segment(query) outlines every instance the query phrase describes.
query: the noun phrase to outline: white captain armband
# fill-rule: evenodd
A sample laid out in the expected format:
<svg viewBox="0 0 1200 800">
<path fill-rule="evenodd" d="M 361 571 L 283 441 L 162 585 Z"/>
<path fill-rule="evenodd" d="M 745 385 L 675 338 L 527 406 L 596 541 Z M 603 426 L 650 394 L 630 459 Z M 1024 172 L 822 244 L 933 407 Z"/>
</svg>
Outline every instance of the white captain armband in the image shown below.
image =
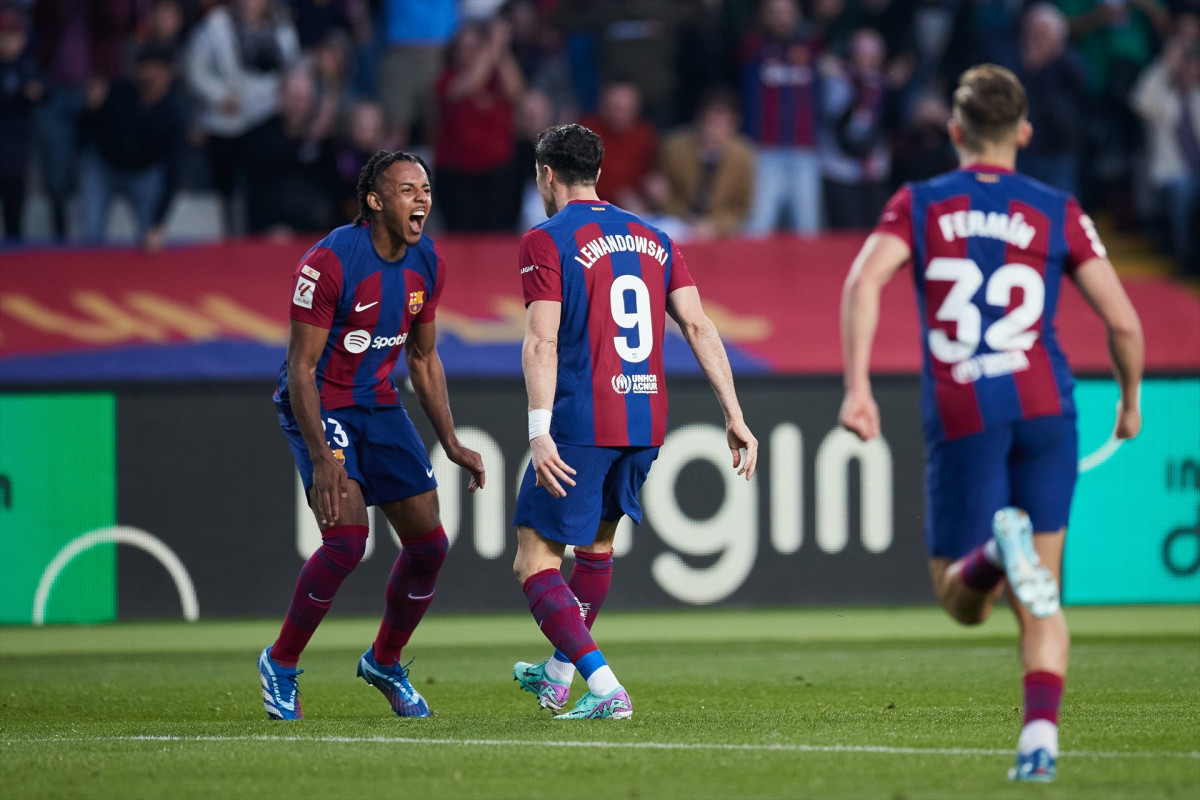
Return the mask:
<svg viewBox="0 0 1200 800">
<path fill-rule="evenodd" d="M 530 441 L 540 435 L 549 434 L 552 414 L 551 409 L 533 409 L 528 411 L 528 437 Z"/>
</svg>

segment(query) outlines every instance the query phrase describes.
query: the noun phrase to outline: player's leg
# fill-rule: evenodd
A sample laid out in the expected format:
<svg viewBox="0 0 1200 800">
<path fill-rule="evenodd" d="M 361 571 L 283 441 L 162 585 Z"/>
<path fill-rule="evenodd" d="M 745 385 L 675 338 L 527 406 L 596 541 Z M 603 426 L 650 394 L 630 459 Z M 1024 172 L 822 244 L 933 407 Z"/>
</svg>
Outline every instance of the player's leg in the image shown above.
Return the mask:
<svg viewBox="0 0 1200 800">
<path fill-rule="evenodd" d="M 322 526 L 322 543 L 303 565 L 277 641 L 262 651 L 258 663 L 265 707 L 271 719 L 295 720 L 303 716 L 298 696 L 297 677 L 302 671 L 297 668 L 300 655 L 331 605 L 335 594 L 345 578 L 357 565 L 364 554 L 368 532 L 366 504 L 362 492 L 362 480 L 353 444 L 336 448 L 330 443 L 331 449 L 343 464 L 350 479 L 340 503 L 338 517 Z M 315 503 L 312 491 L 313 469 L 306 444 L 289 409 L 280 408 L 280 421 L 308 495 L 310 507 Z M 340 428 L 348 442 L 352 439 L 357 419 L 352 411 L 343 410 L 327 434 L 335 437 Z"/>
<path fill-rule="evenodd" d="M 601 519 L 595 539 L 590 545 L 577 545 L 574 550 L 574 565 L 566 584 L 578 599 L 587 629 L 591 631 L 597 615 L 607 596 L 613 571 L 613 544 L 619 520 L 609 521 Z M 544 669 L 545 678 L 554 683 L 569 687 L 576 669 L 568 656 L 556 649 L 550 660 L 539 665 L 528 665 L 531 670 Z M 568 696 L 563 692 L 558 698 L 559 709 Z"/>
<path fill-rule="evenodd" d="M 642 517 L 638 494 L 658 453 L 658 448 L 626 448 L 609 469 L 604 482 L 601 518 L 595 539 L 591 544 L 574 547 L 575 561 L 568 583 L 569 588 L 575 593 L 585 614 L 585 624 L 590 631 L 608 593 L 613 570 L 613 545 L 619 521 L 628 515 L 635 524 L 640 524 Z M 566 655 L 557 650 L 546 668 L 546 672 L 552 679 L 569 684 L 575 670 Z"/>
<path fill-rule="evenodd" d="M 1069 631 L 1061 608 L 1045 618 L 1036 616 L 1015 598 L 1010 588 L 1008 592 L 1010 604 L 1018 620 L 1020 631 L 1020 652 L 1023 671 L 1023 725 L 1018 740 L 1016 766 L 1010 771 L 1009 778 L 1017 780 L 1049 781 L 1054 778 L 1058 753 L 1058 718 L 1069 657 Z M 1052 573 L 1056 581 L 1060 581 L 1064 530 L 1051 533 L 1037 533 L 1033 540 L 1042 564 Z"/>
<path fill-rule="evenodd" d="M 401 540 L 401 551 L 393 565 L 385 592 L 385 607 L 377 637 L 360 659 L 357 674 L 384 694 L 395 713 L 401 716 L 429 716 L 428 704 L 409 682 L 407 669 L 400 663 L 402 651 L 433 601 L 438 577 L 449 548 L 449 542 L 440 521 L 439 506 L 432 466 L 420 438 L 404 410 L 397 408 L 374 411 L 368 430 L 369 443 L 361 448 L 360 462 L 374 498 Z"/>
<path fill-rule="evenodd" d="M 929 568 L 934 589 L 944 609 L 958 622 L 974 626 L 986 620 L 1002 590 L 1001 586 L 1005 575 L 1002 558 L 991 534 L 994 512 L 1008 502 L 1009 489 L 1006 459 L 1012 431 L 1004 425 L 959 439 L 931 443 L 927 449 L 926 486 L 926 541 L 930 556 Z"/>
<path fill-rule="evenodd" d="M 1040 569 L 1049 573 L 1055 590 L 1060 586 L 1065 533 L 1077 470 L 1077 434 L 1073 417 L 1046 417 L 1018 423 L 1010 468 L 1014 502 L 1026 509 L 1033 530 L 1033 543 Z M 1018 741 L 1016 766 L 1009 775 L 1016 780 L 1053 780 L 1058 752 L 1058 715 L 1068 663 L 1070 637 L 1063 613 L 1055 601 L 1053 612 L 1017 599 L 1010 585 L 1010 602 L 1020 626 L 1020 647 L 1023 671 L 1024 707 L 1023 727 Z"/>
<path fill-rule="evenodd" d="M 608 448 L 559 446 L 559 453 L 577 469 L 576 486 L 569 488 L 566 498 L 552 498 L 542 487 L 536 487 L 532 467 L 527 469 L 520 488 L 514 521 L 518 534 L 518 553 L 513 567 L 541 631 L 555 648 L 566 655 L 587 682 L 589 691 L 572 710 L 558 718 L 628 718 L 633 714 L 629 698 L 591 636 L 578 598 L 563 579 L 560 570 L 566 544 L 584 546 L 592 544 L 601 516 L 603 483 L 609 468 L 621 452 Z M 514 669 L 514 676 L 524 689 L 539 694 L 539 705 L 546 707 L 562 706 L 557 697 L 549 697 L 522 680 L 523 667 L 536 666 L 519 663 Z"/>
</svg>

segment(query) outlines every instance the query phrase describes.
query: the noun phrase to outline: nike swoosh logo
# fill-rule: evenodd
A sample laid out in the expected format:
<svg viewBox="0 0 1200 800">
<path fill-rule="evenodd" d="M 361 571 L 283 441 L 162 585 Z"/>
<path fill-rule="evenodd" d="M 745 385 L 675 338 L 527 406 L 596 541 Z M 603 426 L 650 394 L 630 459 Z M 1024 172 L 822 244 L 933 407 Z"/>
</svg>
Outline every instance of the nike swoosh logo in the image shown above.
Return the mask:
<svg viewBox="0 0 1200 800">
<path fill-rule="evenodd" d="M 408 595 L 408 599 L 418 600 L 422 600 L 431 598 L 436 592 L 430 592 L 429 594 L 422 596 L 416 596 L 410 593 Z"/>
<path fill-rule="evenodd" d="M 355 309 L 356 312 L 361 312 L 366 310 L 378 304 L 381 301 L 377 301 L 364 305 L 360 304 L 356 304 Z"/>
<path fill-rule="evenodd" d="M 432 477 L 434 472 L 432 468 L 430 468 L 426 470 L 427 477 Z"/>
<path fill-rule="evenodd" d="M 315 602 L 320 603 L 331 603 L 333 598 L 325 599 L 317 598 L 310 592 L 308 594 L 309 598 Z"/>
</svg>

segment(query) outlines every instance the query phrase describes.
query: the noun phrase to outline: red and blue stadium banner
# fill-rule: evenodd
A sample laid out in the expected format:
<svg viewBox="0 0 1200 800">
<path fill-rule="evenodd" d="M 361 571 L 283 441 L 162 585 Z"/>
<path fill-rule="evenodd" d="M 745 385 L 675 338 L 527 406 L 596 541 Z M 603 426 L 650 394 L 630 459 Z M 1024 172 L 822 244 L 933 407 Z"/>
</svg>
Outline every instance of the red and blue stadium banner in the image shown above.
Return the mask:
<svg viewBox="0 0 1200 800">
<path fill-rule="evenodd" d="M 287 336 L 291 270 L 312 242 L 299 239 L 283 242 L 263 240 L 179 248 L 153 254 L 130 249 L 13 251 L 0 256 L 0 385 L 126 381 L 259 379 L 275 376 L 283 357 Z M 862 239 L 861 235 L 709 241 L 683 247 L 708 311 L 726 343 L 736 374 L 835 374 L 841 371 L 838 314 L 842 282 Z M 439 348 L 448 373 L 457 376 L 518 375 L 525 318 L 517 263 L 518 237 L 480 236 L 439 239 L 449 270 L 449 282 L 438 314 Z M 1148 369 L 1158 372 L 1200 371 L 1200 298 L 1167 279 L 1130 278 L 1125 283 L 1147 331 Z M 910 374 L 919 370 L 919 332 L 910 282 L 904 273 L 886 288 L 873 359 L 877 372 Z M 1109 370 L 1102 325 L 1076 291 L 1064 291 L 1059 316 L 1060 338 L 1074 369 L 1084 373 Z M 698 368 L 680 334 L 669 330 L 664 346 L 667 375 L 698 374 Z"/>
</svg>

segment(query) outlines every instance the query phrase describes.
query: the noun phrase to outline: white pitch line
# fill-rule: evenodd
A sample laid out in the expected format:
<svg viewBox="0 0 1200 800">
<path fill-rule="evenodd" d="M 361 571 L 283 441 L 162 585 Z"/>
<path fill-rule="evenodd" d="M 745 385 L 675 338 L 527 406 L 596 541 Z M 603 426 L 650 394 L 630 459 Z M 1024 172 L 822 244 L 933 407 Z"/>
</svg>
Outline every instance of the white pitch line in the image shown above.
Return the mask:
<svg viewBox="0 0 1200 800">
<path fill-rule="evenodd" d="M 669 750 L 842 753 L 900 755 L 977 756 L 1011 755 L 1011 749 L 958 748 L 933 748 L 857 745 L 686 743 L 657 742 L 567 741 L 429 738 L 374 736 L 283 736 L 263 735 L 241 736 L 201 736 L 140 735 L 136 736 L 62 737 L 4 740 L 5 745 L 24 743 L 137 742 L 270 742 L 365 743 L 491 747 L 534 747 Z M 1064 751 L 1061 755 L 1074 758 L 1101 759 L 1134 758 L 1171 758 L 1200 759 L 1200 751 L 1179 752 L 1129 751 Z"/>
</svg>

